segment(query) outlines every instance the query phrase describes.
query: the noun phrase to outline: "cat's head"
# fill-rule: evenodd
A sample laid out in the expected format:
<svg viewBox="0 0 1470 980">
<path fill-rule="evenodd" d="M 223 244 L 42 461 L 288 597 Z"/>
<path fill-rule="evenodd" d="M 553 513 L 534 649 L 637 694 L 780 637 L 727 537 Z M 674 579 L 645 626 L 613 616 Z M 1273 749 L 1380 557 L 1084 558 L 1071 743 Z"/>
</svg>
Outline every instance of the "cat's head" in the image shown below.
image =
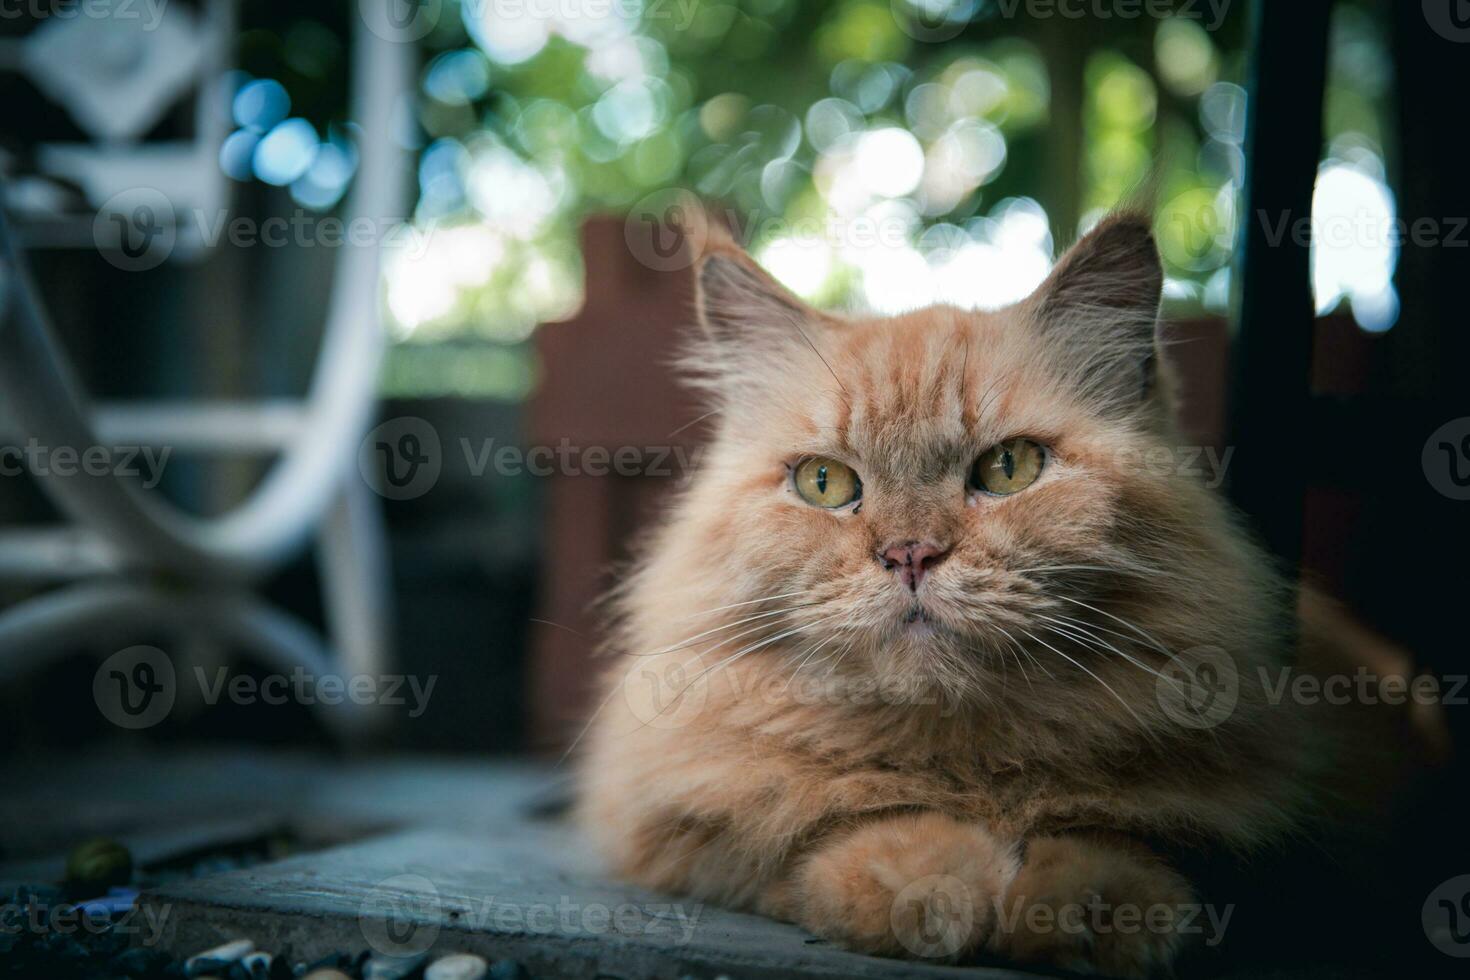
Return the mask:
<svg viewBox="0 0 1470 980">
<path fill-rule="evenodd" d="M 893 317 L 837 316 L 815 310 L 783 288 L 727 238 L 715 234 L 696 268 L 701 336 L 686 364 L 717 410 L 718 430 L 666 543 L 702 561 L 705 595 L 757 617 L 729 653 L 775 638 L 753 655 L 793 656 L 890 680 L 929 682 L 947 691 L 984 697 L 1000 675 L 1108 676 L 1131 659 L 1155 670 L 1165 649 L 1216 642 L 1250 628 L 1253 611 L 1240 610 L 1233 624 L 1227 605 L 1262 605 L 1249 547 L 1232 529 L 1224 510 L 1176 453 L 1155 335 L 1164 276 L 1148 222 L 1127 213 L 1108 218 L 1066 254 L 1033 296 L 1007 309 L 981 313 L 940 305 Z"/>
</svg>

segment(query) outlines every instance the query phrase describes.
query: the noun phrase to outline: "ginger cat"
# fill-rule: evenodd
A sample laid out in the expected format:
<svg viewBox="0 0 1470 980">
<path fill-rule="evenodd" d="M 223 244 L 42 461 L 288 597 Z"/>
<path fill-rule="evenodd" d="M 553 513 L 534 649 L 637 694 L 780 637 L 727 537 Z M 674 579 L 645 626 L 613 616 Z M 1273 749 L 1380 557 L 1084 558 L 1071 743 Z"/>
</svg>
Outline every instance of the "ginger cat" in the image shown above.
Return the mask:
<svg viewBox="0 0 1470 980">
<path fill-rule="evenodd" d="M 714 226 L 696 270 L 702 335 L 685 364 L 718 413 L 718 425 L 697 477 L 647 544 L 638 567 L 617 594 L 616 658 L 580 764 L 580 823 L 617 872 L 643 884 L 781 918 L 861 952 L 958 961 L 989 955 L 1133 978 L 1167 971 L 1187 939 L 1180 912 L 1196 901 L 1193 887 L 1151 844 L 1246 851 L 1288 835 L 1325 805 L 1336 738 L 1288 701 L 1272 704 L 1260 679 L 1293 661 L 1282 582 L 1215 493 L 1167 461 L 1177 440 L 1154 337 L 1164 275 L 1146 218 L 1122 213 L 1082 238 L 1029 300 L 991 314 L 937 306 L 894 317 L 844 317 L 813 310 L 780 286 Z M 1099 905 L 1158 917 L 1133 930 L 1096 926 Z M 1058 927 L 1076 909 L 1081 929 Z"/>
</svg>

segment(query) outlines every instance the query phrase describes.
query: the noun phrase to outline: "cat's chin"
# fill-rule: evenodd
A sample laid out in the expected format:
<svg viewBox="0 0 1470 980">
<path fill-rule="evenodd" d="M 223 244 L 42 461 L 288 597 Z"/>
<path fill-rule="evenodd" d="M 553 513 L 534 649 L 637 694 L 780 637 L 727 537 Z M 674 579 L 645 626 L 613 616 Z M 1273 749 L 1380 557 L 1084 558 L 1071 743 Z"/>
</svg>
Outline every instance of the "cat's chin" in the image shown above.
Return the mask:
<svg viewBox="0 0 1470 980">
<path fill-rule="evenodd" d="M 917 600 L 913 600 L 901 605 L 896 612 L 892 628 L 894 635 L 907 638 L 918 639 L 929 638 L 955 640 L 959 639 L 959 632 L 947 622 L 942 610 L 937 608 L 934 603 Z"/>
<path fill-rule="evenodd" d="M 915 639 L 922 639 L 932 637 L 938 637 L 948 631 L 934 616 L 931 612 L 922 606 L 917 604 L 904 612 L 901 618 L 900 629 L 903 635 Z"/>
</svg>

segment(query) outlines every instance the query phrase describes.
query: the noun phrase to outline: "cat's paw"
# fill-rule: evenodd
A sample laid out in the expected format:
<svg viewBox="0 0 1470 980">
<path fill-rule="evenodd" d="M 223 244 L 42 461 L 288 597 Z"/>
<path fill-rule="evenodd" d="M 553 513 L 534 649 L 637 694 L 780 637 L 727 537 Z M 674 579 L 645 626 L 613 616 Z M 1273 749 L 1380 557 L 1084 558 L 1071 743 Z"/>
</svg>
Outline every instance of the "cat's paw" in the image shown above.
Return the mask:
<svg viewBox="0 0 1470 980">
<path fill-rule="evenodd" d="M 1184 929 L 1199 909 L 1188 882 L 1144 848 L 1122 841 L 1108 841 L 1079 838 L 1039 838 L 1028 842 L 1024 863 L 999 905 L 989 945 L 993 951 L 1020 962 L 1045 963 L 1076 972 L 1122 978 L 1147 978 L 1169 974 L 1184 942 Z"/>
<path fill-rule="evenodd" d="M 786 894 L 787 916 L 816 934 L 858 951 L 879 955 L 955 960 L 982 947 L 993 927 L 996 901 L 1017 871 L 1019 862 L 1015 847 L 997 840 L 981 827 L 934 813 L 890 818 L 860 828 L 819 849 L 801 865 Z"/>
</svg>

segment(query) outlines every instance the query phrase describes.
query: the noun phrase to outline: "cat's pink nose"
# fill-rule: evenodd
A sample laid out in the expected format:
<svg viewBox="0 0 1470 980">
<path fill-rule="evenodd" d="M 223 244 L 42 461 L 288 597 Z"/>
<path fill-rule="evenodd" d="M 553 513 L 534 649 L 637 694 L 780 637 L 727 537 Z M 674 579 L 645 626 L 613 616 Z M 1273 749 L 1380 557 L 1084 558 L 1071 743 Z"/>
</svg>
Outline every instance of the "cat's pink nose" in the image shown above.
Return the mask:
<svg viewBox="0 0 1470 980">
<path fill-rule="evenodd" d="M 949 555 L 949 548 L 928 542 L 910 541 L 886 547 L 878 552 L 877 558 L 886 570 L 896 571 L 904 585 L 915 592 L 928 572 L 940 564 Z"/>
</svg>

